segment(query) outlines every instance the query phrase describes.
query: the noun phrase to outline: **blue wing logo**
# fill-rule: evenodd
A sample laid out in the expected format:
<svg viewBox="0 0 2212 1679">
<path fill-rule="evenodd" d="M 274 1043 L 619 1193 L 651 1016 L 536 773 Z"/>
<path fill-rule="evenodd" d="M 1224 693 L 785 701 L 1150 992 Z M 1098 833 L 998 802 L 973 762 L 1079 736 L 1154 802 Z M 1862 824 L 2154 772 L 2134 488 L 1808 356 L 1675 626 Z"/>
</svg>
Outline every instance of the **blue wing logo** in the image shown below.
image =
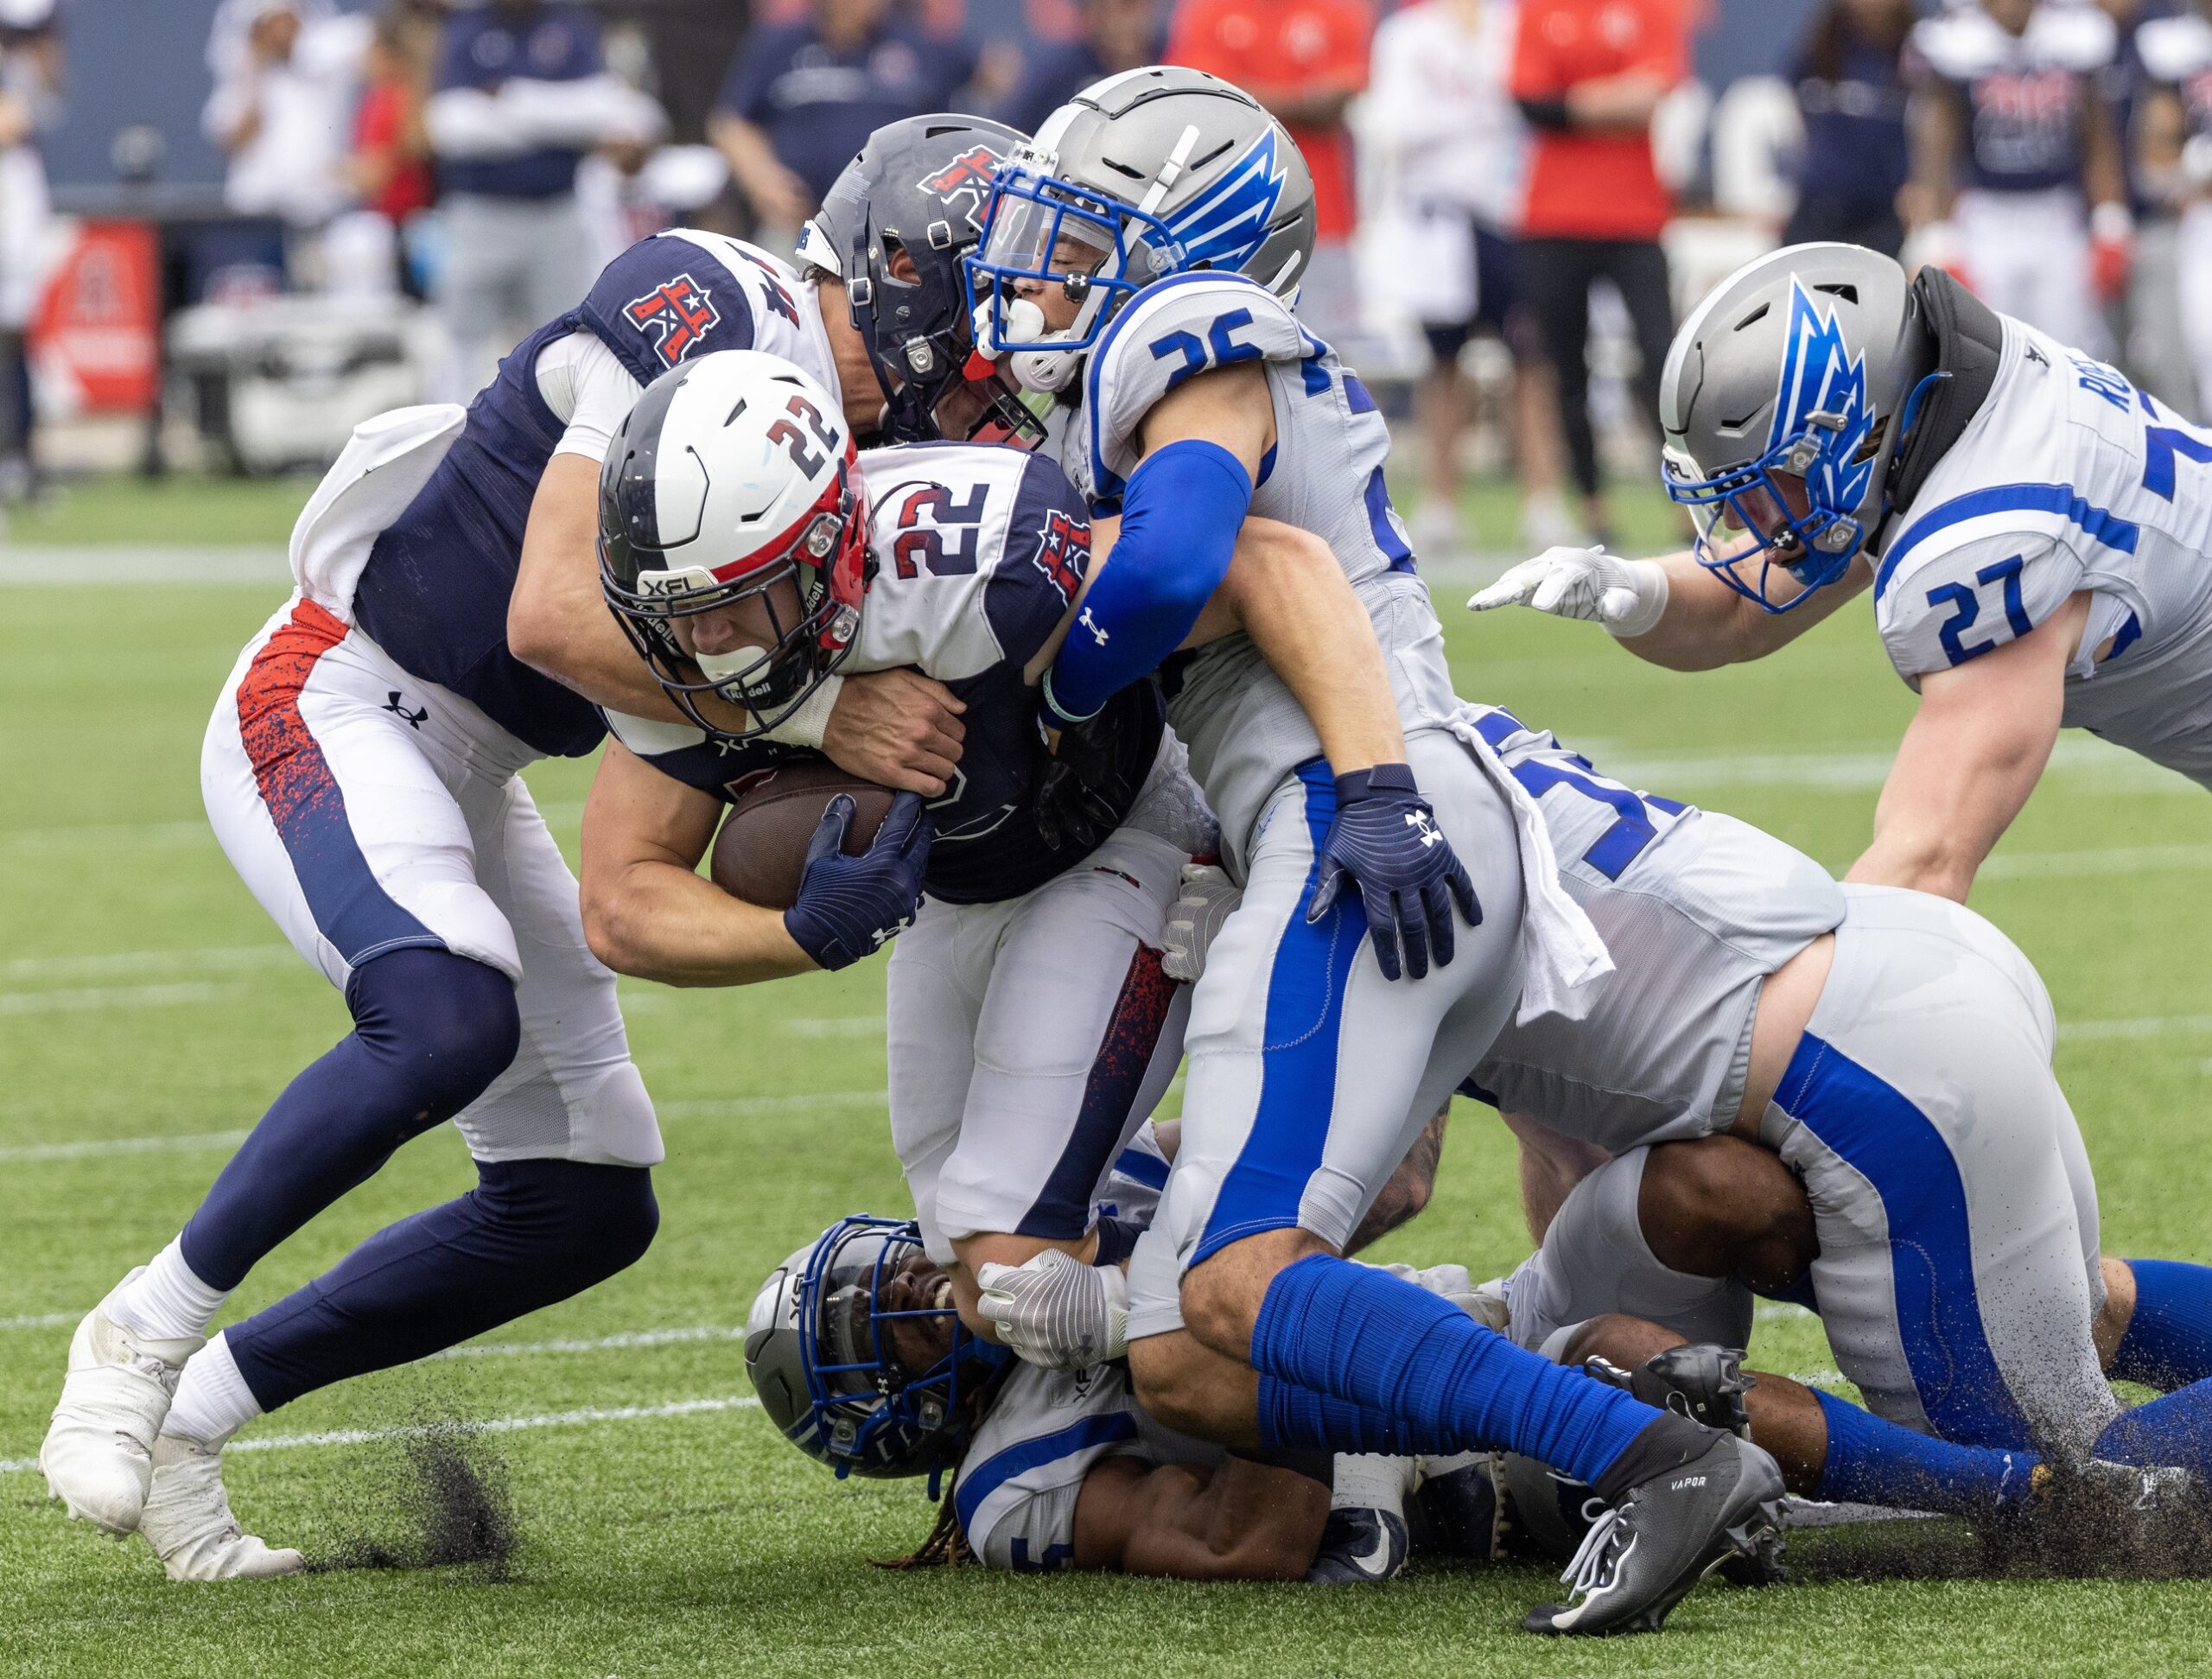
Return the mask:
<svg viewBox="0 0 2212 1679">
<path fill-rule="evenodd" d="M 1840 418 L 1841 428 L 1825 436 L 1813 495 L 1815 505 L 1839 510 L 1856 507 L 1866 494 L 1876 458 L 1864 449 L 1876 421 L 1868 404 L 1864 353 L 1852 356 L 1831 305 L 1824 314 L 1800 282 L 1793 279 L 1788 337 L 1769 449 L 1770 455 L 1808 431 L 1810 416 L 1820 414 Z"/>
<path fill-rule="evenodd" d="M 1288 172 L 1279 151 L 1278 128 L 1272 123 L 1212 189 L 1178 213 L 1168 223 L 1169 230 L 1183 250 L 1185 267 L 1205 265 L 1217 270 L 1237 272 L 1258 251 L 1281 200 Z"/>
</svg>

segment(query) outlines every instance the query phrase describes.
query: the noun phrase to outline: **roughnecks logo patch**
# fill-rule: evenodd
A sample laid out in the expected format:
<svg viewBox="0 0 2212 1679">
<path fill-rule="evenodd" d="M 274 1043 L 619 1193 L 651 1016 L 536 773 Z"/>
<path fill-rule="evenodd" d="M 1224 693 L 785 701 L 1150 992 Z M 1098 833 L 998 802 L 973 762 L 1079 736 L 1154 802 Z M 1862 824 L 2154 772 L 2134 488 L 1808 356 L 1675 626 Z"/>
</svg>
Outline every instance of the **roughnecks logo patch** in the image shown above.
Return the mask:
<svg viewBox="0 0 2212 1679">
<path fill-rule="evenodd" d="M 696 347 L 721 319 L 709 291 L 687 273 L 678 276 L 624 306 L 624 316 L 637 330 L 652 337 L 655 353 L 665 366 L 673 367 Z"/>
<path fill-rule="evenodd" d="M 923 178 L 917 185 L 923 190 L 942 200 L 955 214 L 964 219 L 979 238 L 983 230 L 982 213 L 995 172 L 1005 160 L 1000 153 L 987 145 L 978 144 L 969 149 L 941 170 Z"/>
</svg>

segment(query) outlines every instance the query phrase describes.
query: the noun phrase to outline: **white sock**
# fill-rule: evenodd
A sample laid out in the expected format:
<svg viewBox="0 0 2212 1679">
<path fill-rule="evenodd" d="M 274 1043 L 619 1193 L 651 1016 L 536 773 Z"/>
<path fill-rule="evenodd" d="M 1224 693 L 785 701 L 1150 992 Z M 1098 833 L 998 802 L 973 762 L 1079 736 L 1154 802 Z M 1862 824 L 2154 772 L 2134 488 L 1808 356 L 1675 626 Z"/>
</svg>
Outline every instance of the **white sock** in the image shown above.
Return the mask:
<svg viewBox="0 0 2212 1679">
<path fill-rule="evenodd" d="M 232 1357 L 226 1335 L 219 1334 L 186 1362 L 162 1433 L 207 1443 L 219 1442 L 263 1412 Z"/>
<path fill-rule="evenodd" d="M 1334 1459 L 1332 1509 L 1376 1508 L 1402 1517 L 1405 1498 L 1412 1489 L 1414 1459 L 1386 1455 L 1340 1453 Z"/>
<path fill-rule="evenodd" d="M 143 1340 L 193 1339 L 204 1335 L 230 1293 L 212 1288 L 194 1275 L 181 1252 L 181 1237 L 171 1241 L 137 1278 L 119 1287 L 108 1307 L 110 1317 L 123 1328 Z"/>
</svg>

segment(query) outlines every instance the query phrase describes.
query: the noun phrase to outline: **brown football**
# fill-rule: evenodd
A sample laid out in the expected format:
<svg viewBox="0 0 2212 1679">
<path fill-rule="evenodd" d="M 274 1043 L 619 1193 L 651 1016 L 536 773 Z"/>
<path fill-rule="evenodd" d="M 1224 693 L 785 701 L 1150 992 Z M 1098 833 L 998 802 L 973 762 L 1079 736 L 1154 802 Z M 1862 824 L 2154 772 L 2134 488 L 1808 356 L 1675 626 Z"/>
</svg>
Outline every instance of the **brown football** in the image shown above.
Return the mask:
<svg viewBox="0 0 2212 1679">
<path fill-rule="evenodd" d="M 851 796 L 856 807 L 843 848 L 848 855 L 860 855 L 872 842 L 895 796 L 892 790 L 851 776 L 827 761 L 810 759 L 762 773 L 737 794 L 722 822 L 711 851 L 710 874 L 716 886 L 747 902 L 781 911 L 796 901 L 809 844 L 830 801 L 841 793 Z"/>
</svg>

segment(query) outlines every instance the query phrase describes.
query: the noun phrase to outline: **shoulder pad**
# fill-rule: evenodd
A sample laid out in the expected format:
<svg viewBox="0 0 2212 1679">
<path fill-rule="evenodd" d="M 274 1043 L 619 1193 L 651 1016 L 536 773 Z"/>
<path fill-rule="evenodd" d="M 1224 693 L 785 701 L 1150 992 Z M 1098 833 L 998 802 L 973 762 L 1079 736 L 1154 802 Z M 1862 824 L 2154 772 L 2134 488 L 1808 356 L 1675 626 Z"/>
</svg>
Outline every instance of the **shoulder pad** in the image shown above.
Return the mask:
<svg viewBox="0 0 2212 1679">
<path fill-rule="evenodd" d="M 2177 84 L 2212 67 L 2212 23 L 2201 16 L 2190 14 L 2155 19 L 2143 24 L 2136 37 L 2137 50 L 2150 79 L 2159 83 Z"/>
<path fill-rule="evenodd" d="M 1118 495 L 1135 462 L 1134 440 L 1145 417 L 1163 397 L 1197 373 L 1242 360 L 1297 362 L 1317 352 L 1287 302 L 1246 277 L 1197 272 L 1170 277 L 1141 293 L 1116 315 L 1090 358 L 1085 372 L 1084 402 L 1094 494 L 1102 499 Z"/>
<path fill-rule="evenodd" d="M 1896 670 L 1905 679 L 1954 667 L 2026 634 L 2059 608 L 2083 582 L 2084 565 L 2072 548 L 2028 522 L 2024 529 L 1995 528 L 1986 519 L 1972 521 L 1931 537 L 1883 573 L 1876 602 L 1877 626 Z"/>
<path fill-rule="evenodd" d="M 2035 11 L 2027 42 L 2038 59 L 2084 73 L 2102 68 L 2112 62 L 2120 45 L 2116 28 L 2109 16 L 2097 6 L 2041 6 Z"/>
<path fill-rule="evenodd" d="M 1911 42 L 1932 71 L 1948 80 L 1967 80 L 1999 65 L 2005 57 L 2005 40 L 1999 25 L 1978 10 L 1954 13 L 1925 20 L 1914 28 Z"/>
<path fill-rule="evenodd" d="M 818 378 L 817 356 L 805 352 L 804 286 L 795 273 L 769 254 L 721 235 L 674 229 L 639 241 L 613 259 L 600 275 L 578 312 L 579 322 L 601 339 L 643 385 L 695 354 L 726 349 L 759 348 L 789 356 Z"/>
</svg>

